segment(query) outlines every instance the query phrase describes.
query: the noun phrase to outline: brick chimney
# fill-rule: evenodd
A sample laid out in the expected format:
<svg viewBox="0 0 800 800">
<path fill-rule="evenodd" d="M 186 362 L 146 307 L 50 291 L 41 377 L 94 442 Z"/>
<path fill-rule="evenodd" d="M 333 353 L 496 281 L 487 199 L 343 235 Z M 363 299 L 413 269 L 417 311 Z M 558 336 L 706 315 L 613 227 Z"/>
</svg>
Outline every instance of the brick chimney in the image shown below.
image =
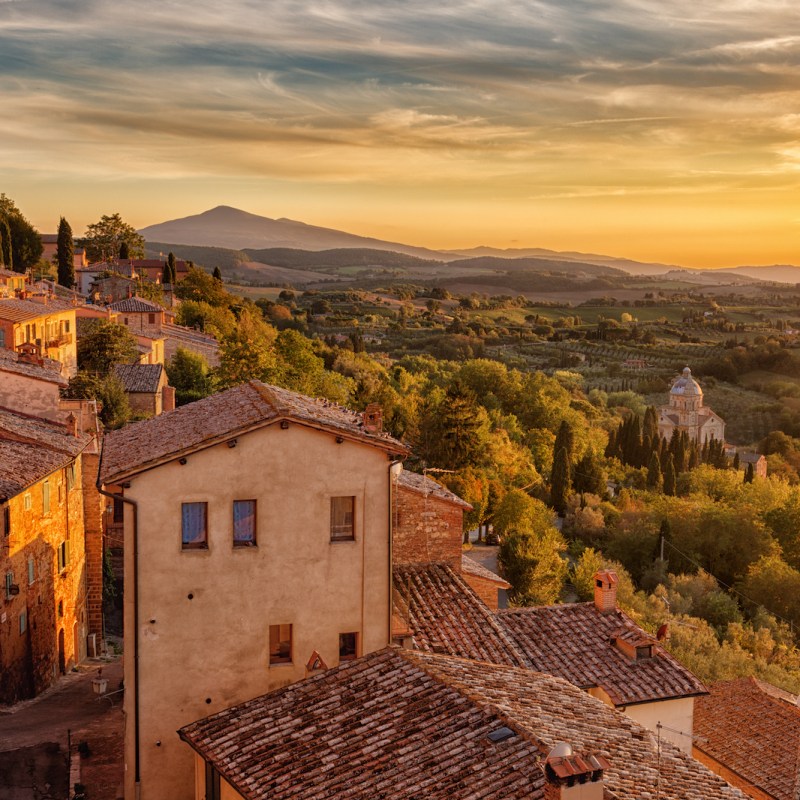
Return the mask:
<svg viewBox="0 0 800 800">
<path fill-rule="evenodd" d="M 363 414 L 363 428 L 365 432 L 377 434 L 382 432 L 382 409 L 380 405 L 376 403 L 369 403 Z"/>
<path fill-rule="evenodd" d="M 616 596 L 618 579 L 616 573 L 610 570 L 603 570 L 597 572 L 594 576 L 595 587 L 594 590 L 594 604 L 599 611 L 604 614 L 613 613 L 616 609 Z"/>
<path fill-rule="evenodd" d="M 602 755 L 579 755 L 574 753 L 570 744 L 558 743 L 549 754 L 544 765 L 545 779 L 544 800 L 604 800 L 604 786 L 603 773 L 611 765 Z"/>
<path fill-rule="evenodd" d="M 78 436 L 78 417 L 74 413 L 70 412 L 66 418 L 66 426 L 68 431 L 70 435 L 77 438 Z"/>
<path fill-rule="evenodd" d="M 175 388 L 168 385 L 165 385 L 162 389 L 162 411 L 165 412 L 171 411 L 175 409 Z"/>
</svg>

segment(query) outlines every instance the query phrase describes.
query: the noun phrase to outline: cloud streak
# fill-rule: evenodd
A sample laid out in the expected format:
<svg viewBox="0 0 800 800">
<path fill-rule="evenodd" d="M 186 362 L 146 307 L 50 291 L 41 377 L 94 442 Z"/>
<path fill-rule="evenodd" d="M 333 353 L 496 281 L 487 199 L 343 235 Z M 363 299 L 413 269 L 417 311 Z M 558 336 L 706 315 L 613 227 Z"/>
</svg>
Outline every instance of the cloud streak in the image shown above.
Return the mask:
<svg viewBox="0 0 800 800">
<path fill-rule="evenodd" d="M 0 167 L 15 177 L 15 188 L 48 180 L 65 187 L 82 180 L 252 180 L 267 187 L 296 182 L 298 189 L 345 183 L 358 184 L 366 205 L 393 186 L 401 197 L 414 179 L 445 200 L 468 191 L 477 215 L 481 203 L 540 202 L 543 198 L 580 199 L 604 194 L 624 199 L 638 194 L 674 198 L 678 181 L 720 205 L 733 184 L 782 193 L 797 177 L 799 123 L 789 109 L 800 107 L 797 77 L 800 37 L 785 33 L 797 29 L 798 11 L 783 1 L 579 0 L 552 2 L 461 0 L 441 5 L 413 0 L 383 4 L 354 0 L 211 3 L 207 0 L 115 4 L 91 0 L 20 0 L 0 4 L 0 91 L 4 112 Z M 696 183 L 711 174 L 727 175 L 724 187 L 710 179 L 706 191 Z M 203 189 L 211 204 L 215 185 L 209 181 Z"/>
</svg>

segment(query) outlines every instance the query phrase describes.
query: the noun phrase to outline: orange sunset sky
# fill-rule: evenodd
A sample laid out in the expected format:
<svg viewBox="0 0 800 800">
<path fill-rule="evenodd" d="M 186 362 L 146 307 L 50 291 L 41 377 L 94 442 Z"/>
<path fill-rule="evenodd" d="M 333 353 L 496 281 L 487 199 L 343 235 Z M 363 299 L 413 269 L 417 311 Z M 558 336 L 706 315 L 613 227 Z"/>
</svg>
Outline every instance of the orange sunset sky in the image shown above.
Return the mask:
<svg viewBox="0 0 800 800">
<path fill-rule="evenodd" d="M 475 0 L 373 3 L 362 0 L 261 0 L 111 3 L 98 0 L 0 0 L 0 187 L 42 232 L 53 232 L 63 214 L 78 236 L 104 213 L 118 212 L 137 228 L 225 204 L 270 217 L 285 217 L 368 236 L 442 249 L 482 245 L 580 250 L 690 266 L 800 263 L 800 11 L 789 0 L 560 0 Z"/>
</svg>

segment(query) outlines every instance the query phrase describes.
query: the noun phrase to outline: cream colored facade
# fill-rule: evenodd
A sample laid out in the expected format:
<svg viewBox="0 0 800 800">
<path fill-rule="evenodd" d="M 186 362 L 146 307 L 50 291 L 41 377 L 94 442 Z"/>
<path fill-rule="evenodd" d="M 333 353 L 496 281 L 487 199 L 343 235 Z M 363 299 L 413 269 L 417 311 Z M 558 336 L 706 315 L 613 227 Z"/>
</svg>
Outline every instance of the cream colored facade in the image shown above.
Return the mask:
<svg viewBox="0 0 800 800">
<path fill-rule="evenodd" d="M 183 466 L 177 459 L 132 476 L 124 489 L 125 498 L 136 502 L 136 541 L 132 505 L 125 504 L 125 620 L 126 750 L 125 797 L 129 800 L 190 800 L 194 794 L 194 756 L 175 732 L 185 724 L 308 676 L 306 665 L 316 650 L 329 668 L 339 663 L 339 634 L 358 633 L 358 655 L 380 649 L 390 641 L 389 541 L 390 463 L 385 448 L 291 421 L 286 428 L 276 422 L 237 436 L 234 447 L 224 443 L 189 454 Z M 207 503 L 208 549 L 181 549 L 182 503 Z M 233 547 L 233 500 L 257 500 L 256 546 Z M 331 497 L 355 497 L 355 536 L 353 541 L 331 541 Z M 292 625 L 291 664 L 270 664 L 270 625 Z"/>
<path fill-rule="evenodd" d="M 694 720 L 694 697 L 686 697 L 656 702 L 630 705 L 622 709 L 626 715 L 665 740 L 669 741 L 685 753 L 692 755 L 692 739 Z"/>
</svg>

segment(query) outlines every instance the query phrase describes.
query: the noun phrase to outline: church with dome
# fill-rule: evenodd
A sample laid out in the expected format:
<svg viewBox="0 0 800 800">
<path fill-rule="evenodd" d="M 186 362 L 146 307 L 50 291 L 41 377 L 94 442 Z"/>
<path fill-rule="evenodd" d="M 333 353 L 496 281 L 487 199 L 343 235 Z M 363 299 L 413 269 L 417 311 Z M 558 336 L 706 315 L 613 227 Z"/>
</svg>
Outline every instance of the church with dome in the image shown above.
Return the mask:
<svg viewBox="0 0 800 800">
<path fill-rule="evenodd" d="M 659 435 L 669 441 L 674 431 L 685 431 L 690 439 L 701 445 L 713 439 L 724 442 L 725 421 L 709 408 L 704 407 L 703 392 L 697 381 L 692 377 L 690 368 L 687 366 L 673 384 L 669 396 L 669 404 L 660 407 L 658 425 Z"/>
</svg>

